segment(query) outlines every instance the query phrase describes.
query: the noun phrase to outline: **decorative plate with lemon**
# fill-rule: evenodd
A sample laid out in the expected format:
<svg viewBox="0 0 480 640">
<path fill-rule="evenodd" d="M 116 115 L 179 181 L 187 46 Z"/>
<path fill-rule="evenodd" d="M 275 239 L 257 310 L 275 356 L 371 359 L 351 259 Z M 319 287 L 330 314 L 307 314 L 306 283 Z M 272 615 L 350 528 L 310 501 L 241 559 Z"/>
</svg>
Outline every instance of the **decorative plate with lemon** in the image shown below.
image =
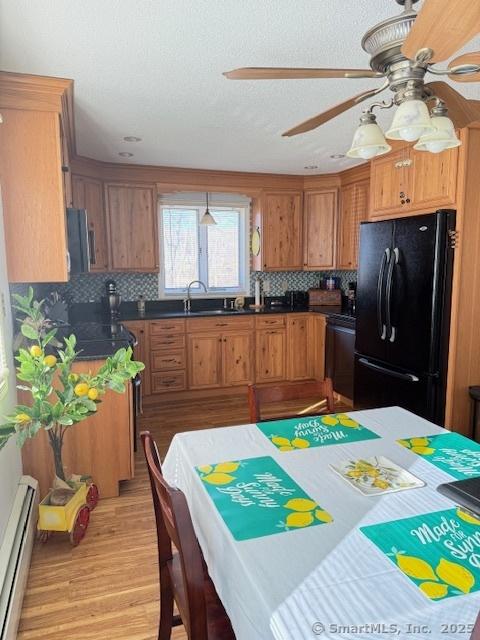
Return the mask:
<svg viewBox="0 0 480 640">
<path fill-rule="evenodd" d="M 365 459 L 349 460 L 343 461 L 335 465 L 330 465 L 332 469 L 364 495 L 370 496 L 416 488 L 424 486 L 424 482 L 414 476 L 406 470 L 400 467 L 388 458 L 381 456 L 375 456 Z"/>
</svg>

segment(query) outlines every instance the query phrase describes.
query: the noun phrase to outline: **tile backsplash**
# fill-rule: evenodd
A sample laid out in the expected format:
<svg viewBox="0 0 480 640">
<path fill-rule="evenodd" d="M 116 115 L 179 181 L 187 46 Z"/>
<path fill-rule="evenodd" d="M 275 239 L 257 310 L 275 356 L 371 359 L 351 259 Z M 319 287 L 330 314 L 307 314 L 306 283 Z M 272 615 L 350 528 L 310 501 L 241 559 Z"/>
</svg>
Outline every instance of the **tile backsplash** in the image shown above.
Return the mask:
<svg viewBox="0 0 480 640">
<path fill-rule="evenodd" d="M 123 301 L 136 301 L 141 294 L 148 300 L 155 300 L 159 299 L 158 274 L 150 273 L 117 273 L 85 274 L 73 275 L 68 283 L 58 283 L 35 285 L 36 297 L 45 297 L 52 291 L 56 291 L 67 299 L 68 303 L 98 302 L 104 294 L 106 280 L 111 279 L 115 280 Z M 270 283 L 269 296 L 282 296 L 285 290 L 306 290 L 312 287 L 318 287 L 322 277 L 331 275 L 339 278 L 340 285 L 344 292 L 348 287 L 348 283 L 356 280 L 356 271 L 342 271 L 312 272 L 295 271 L 291 272 L 252 272 L 250 282 L 251 295 L 254 295 L 254 284 L 256 279 Z M 11 292 L 24 294 L 28 285 L 11 285 Z"/>
</svg>

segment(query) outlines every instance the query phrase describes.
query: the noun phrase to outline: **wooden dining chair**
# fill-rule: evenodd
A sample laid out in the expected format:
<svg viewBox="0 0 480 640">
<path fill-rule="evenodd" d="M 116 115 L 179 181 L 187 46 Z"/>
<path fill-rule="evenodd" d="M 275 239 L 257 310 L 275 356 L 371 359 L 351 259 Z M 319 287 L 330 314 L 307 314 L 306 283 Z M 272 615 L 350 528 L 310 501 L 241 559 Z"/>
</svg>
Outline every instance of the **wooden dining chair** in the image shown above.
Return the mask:
<svg viewBox="0 0 480 640">
<path fill-rule="evenodd" d="M 279 417 L 275 417 L 275 419 L 282 419 L 291 417 L 315 415 L 334 412 L 334 403 L 333 388 L 331 379 L 327 378 L 322 381 L 313 382 L 309 382 L 302 384 L 284 384 L 260 386 L 251 383 L 248 387 L 248 396 L 250 420 L 253 424 L 262 420 L 261 412 L 261 408 L 264 404 L 271 403 L 305 399 L 309 398 L 317 405 L 322 401 L 326 402 L 325 408 L 317 409 L 307 413 L 301 412 L 302 413 L 295 412 Z"/>
<path fill-rule="evenodd" d="M 186 499 L 182 491 L 169 485 L 162 475 L 158 450 L 155 442 L 147 430 L 140 433 L 147 464 L 152 493 L 156 522 L 160 580 L 160 618 L 158 640 L 170 640 L 172 627 L 184 624 L 188 640 L 236 640 L 231 624 L 208 573 L 198 541 L 196 537 Z M 172 610 L 175 601 L 180 615 L 175 617 Z"/>
</svg>

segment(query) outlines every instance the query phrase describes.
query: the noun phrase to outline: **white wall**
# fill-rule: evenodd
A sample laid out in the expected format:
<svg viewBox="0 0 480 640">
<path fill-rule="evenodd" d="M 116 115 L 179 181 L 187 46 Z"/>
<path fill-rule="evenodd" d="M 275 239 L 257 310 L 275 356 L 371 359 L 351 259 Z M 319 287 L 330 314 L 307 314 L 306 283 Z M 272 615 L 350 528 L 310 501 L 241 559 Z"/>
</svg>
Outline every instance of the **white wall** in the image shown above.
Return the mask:
<svg viewBox="0 0 480 640">
<path fill-rule="evenodd" d="M 10 373 L 8 384 L 8 392 L 0 401 L 0 419 L 11 411 L 16 401 L 16 394 L 12 348 L 12 324 L 10 310 L 9 290 L 7 276 L 5 250 L 5 242 L 3 224 L 3 215 L 0 192 L 0 296 L 4 296 L 6 316 L 4 319 L 1 303 L 0 305 L 0 321 L 4 321 L 7 359 Z M 15 443 L 12 439 L 0 453 L 0 547 L 2 541 L 5 528 L 16 491 L 19 478 L 21 474 L 21 455 Z"/>
</svg>

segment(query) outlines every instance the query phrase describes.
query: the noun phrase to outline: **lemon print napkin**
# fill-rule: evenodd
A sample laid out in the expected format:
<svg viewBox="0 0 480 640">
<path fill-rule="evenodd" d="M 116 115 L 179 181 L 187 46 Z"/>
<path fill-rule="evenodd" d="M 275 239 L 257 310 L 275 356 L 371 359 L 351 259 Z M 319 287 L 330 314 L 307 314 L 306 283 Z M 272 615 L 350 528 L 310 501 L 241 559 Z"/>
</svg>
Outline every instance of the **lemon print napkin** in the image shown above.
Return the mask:
<svg viewBox="0 0 480 640">
<path fill-rule="evenodd" d="M 430 436 L 414 437 L 397 441 L 400 445 L 408 449 L 449 474 L 456 479 L 463 479 L 480 476 L 480 445 L 466 437 L 456 433 L 443 434 Z"/>
<path fill-rule="evenodd" d="M 346 413 L 339 414 L 299 417 L 276 421 L 261 422 L 256 425 L 279 451 L 285 452 L 336 444 L 342 444 L 371 439 L 380 438 L 377 434 L 363 426 Z"/>
<path fill-rule="evenodd" d="M 239 541 L 326 524 L 333 521 L 332 516 L 306 494 L 284 470 L 270 457 L 254 458 L 203 465 L 195 468 L 200 479 L 222 518 L 235 539 Z"/>
<path fill-rule="evenodd" d="M 447 598 L 467 594 L 480 590 L 480 521 L 464 512 L 455 508 L 364 527 L 360 529 L 365 536 L 374 543 L 405 576 L 412 583 L 430 600 L 437 601 Z"/>
</svg>

